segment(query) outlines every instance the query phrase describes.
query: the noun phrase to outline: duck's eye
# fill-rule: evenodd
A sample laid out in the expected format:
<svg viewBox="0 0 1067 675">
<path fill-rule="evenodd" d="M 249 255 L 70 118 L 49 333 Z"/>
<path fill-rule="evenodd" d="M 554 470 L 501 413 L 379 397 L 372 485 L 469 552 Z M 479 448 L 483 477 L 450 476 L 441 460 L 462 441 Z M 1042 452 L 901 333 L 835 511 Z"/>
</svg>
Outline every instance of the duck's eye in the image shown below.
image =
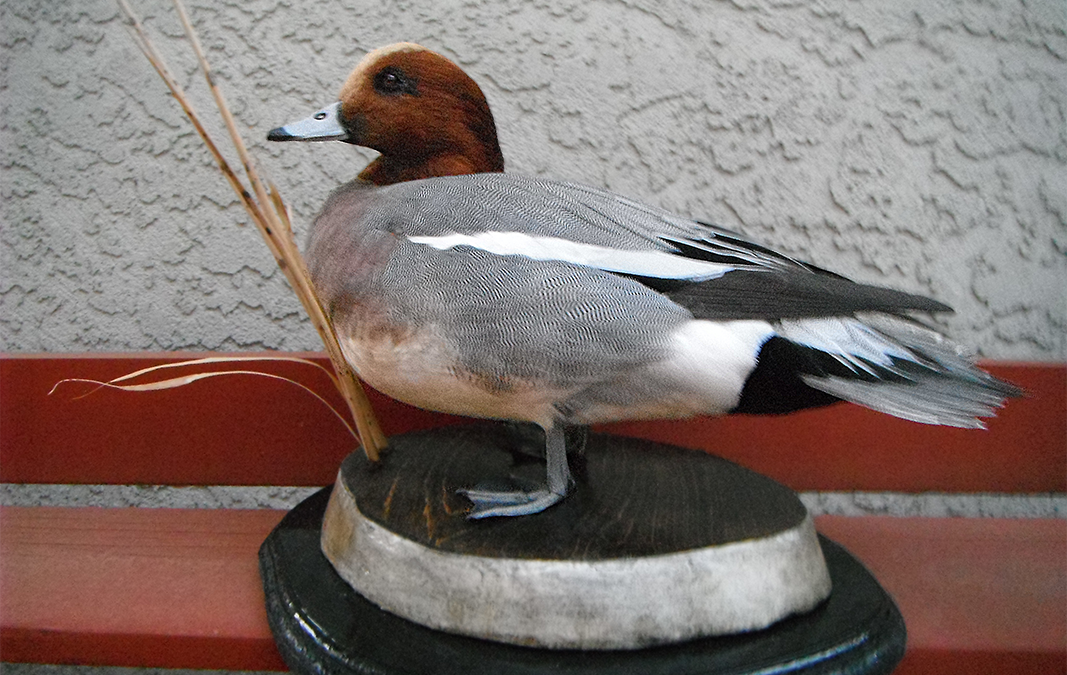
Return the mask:
<svg viewBox="0 0 1067 675">
<path fill-rule="evenodd" d="M 383 69 L 376 74 L 374 78 L 374 86 L 375 90 L 382 94 L 391 95 L 397 95 L 406 94 L 417 96 L 418 94 L 416 81 L 408 76 L 400 69 L 392 66 Z"/>
</svg>

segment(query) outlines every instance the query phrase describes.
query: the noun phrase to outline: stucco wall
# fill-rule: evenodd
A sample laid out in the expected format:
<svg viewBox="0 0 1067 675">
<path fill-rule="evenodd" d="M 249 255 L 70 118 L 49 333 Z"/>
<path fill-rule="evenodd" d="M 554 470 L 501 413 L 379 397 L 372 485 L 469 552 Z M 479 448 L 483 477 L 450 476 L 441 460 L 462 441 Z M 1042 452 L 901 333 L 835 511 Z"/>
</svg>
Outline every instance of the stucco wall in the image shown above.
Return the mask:
<svg viewBox="0 0 1067 675">
<path fill-rule="evenodd" d="M 854 278 L 930 294 L 958 310 L 938 320 L 957 338 L 990 358 L 1064 360 L 1067 305 L 1067 46 L 1064 0 L 953 2 L 863 0 L 692 2 L 661 0 L 319 2 L 189 0 L 189 7 L 215 70 L 260 163 L 295 208 L 297 227 L 304 228 L 329 190 L 356 173 L 371 155 L 341 144 L 266 145 L 266 130 L 332 102 L 347 72 L 366 50 L 401 39 L 420 42 L 457 60 L 483 87 L 495 113 L 509 170 L 588 182 L 731 227 Z M 0 198 L 0 351 L 51 351 L 174 349 L 318 349 L 317 340 L 253 228 L 236 226 L 247 220 L 176 105 L 126 34 L 113 0 L 3 0 L 0 4 Z M 207 118 L 213 108 L 167 1 L 132 0 Z"/>
</svg>

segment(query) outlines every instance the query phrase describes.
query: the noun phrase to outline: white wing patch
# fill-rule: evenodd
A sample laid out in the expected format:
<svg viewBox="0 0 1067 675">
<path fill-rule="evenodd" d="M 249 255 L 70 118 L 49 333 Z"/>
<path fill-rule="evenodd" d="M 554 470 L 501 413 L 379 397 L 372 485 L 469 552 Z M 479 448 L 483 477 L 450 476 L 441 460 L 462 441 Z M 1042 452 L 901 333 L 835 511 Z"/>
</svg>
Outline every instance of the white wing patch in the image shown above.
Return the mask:
<svg viewBox="0 0 1067 675">
<path fill-rule="evenodd" d="M 466 245 L 497 255 L 519 255 L 541 261 L 560 261 L 611 272 L 643 277 L 700 281 L 717 278 L 737 267 L 692 259 L 665 251 L 647 250 L 628 250 L 578 242 L 555 237 L 537 237 L 518 232 L 488 231 L 477 235 L 453 234 L 438 236 L 413 236 L 407 238 L 414 243 L 428 245 L 440 251 Z"/>
</svg>

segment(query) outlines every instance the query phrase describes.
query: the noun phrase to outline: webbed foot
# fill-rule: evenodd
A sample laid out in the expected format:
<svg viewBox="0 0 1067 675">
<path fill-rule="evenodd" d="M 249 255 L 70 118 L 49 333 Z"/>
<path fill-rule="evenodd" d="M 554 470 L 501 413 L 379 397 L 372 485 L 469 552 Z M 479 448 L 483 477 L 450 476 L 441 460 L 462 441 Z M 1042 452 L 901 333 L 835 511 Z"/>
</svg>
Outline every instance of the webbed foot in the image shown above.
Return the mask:
<svg viewBox="0 0 1067 675">
<path fill-rule="evenodd" d="M 534 490 L 498 490 L 474 488 L 460 489 L 458 493 L 467 497 L 474 505 L 474 509 L 467 515 L 467 519 L 479 519 L 498 516 L 519 516 L 536 514 L 559 502 L 567 495 L 573 481 L 568 467 L 564 429 L 559 424 L 545 429 L 546 488 Z"/>
</svg>

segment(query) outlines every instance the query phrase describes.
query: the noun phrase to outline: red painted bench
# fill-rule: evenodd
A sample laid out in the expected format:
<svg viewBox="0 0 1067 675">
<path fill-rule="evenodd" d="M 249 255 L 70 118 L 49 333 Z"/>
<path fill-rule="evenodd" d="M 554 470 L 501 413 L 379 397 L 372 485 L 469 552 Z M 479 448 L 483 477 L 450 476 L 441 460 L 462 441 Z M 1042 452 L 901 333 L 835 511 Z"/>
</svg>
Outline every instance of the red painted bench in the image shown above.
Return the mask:
<svg viewBox="0 0 1067 675">
<path fill-rule="evenodd" d="M 284 669 L 267 628 L 255 552 L 282 511 L 5 507 L 0 510 L 0 659 L 21 662 L 230 669 Z M 109 379 L 151 364 L 194 357 L 202 354 L 77 355 L 8 355 L 0 357 L 0 480 L 6 483 L 221 485 L 328 485 L 354 441 L 321 404 L 289 384 L 255 377 L 214 378 L 179 390 L 135 394 L 103 390 L 76 400 L 86 387 L 72 384 L 47 397 L 54 383 L 66 377 Z M 898 602 L 909 628 L 908 652 L 897 673 L 1067 673 L 1067 520 L 1031 520 L 820 516 L 817 527 L 863 561 Z M 612 425 L 608 430 L 712 451 L 776 478 L 797 490 L 1028 493 L 1067 492 L 1067 369 L 1063 365 L 987 364 L 994 373 L 1027 388 L 1031 397 L 1010 404 L 985 432 L 925 427 L 845 405 L 778 418 L 739 418 Z M 371 396 L 387 433 L 464 422 Z M 325 377 L 296 364 L 264 364 L 270 372 L 300 376 L 340 407 Z"/>
</svg>

